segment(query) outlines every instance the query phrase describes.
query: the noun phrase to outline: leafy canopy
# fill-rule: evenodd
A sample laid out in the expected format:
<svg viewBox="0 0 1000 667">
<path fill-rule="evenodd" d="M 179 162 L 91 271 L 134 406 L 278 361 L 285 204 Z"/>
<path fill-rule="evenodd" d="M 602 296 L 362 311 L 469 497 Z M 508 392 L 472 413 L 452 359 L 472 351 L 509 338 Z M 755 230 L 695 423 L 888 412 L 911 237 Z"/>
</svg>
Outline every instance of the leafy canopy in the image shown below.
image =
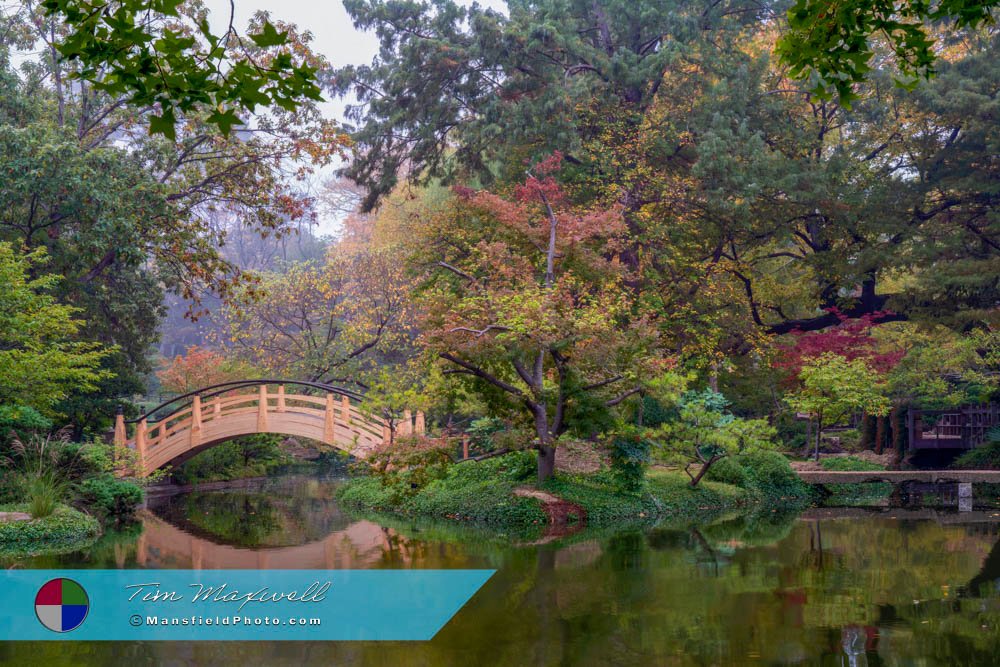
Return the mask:
<svg viewBox="0 0 1000 667">
<path fill-rule="evenodd" d="M 48 17 L 63 20 L 71 35 L 57 47 L 63 58 L 82 64 L 74 76 L 92 84 L 95 89 L 116 97 L 125 95 L 134 107 L 158 107 L 158 114 L 149 116 L 149 132 L 174 139 L 178 116 L 199 107 L 213 110 L 204 120 L 224 134 L 244 122 L 239 114 L 274 105 L 293 112 L 303 99 L 322 100 L 314 66 L 293 57 L 287 31 L 280 31 L 267 19 L 246 40 L 233 28 L 231 15 L 224 35 L 213 34 L 206 13 L 199 5 L 178 0 L 45 0 L 42 5 Z"/>
<path fill-rule="evenodd" d="M 928 22 L 951 22 L 956 29 L 971 28 L 994 21 L 991 12 L 1000 2 L 994 0 L 907 0 L 797 0 L 788 12 L 789 29 L 778 42 L 776 52 L 783 63 L 791 67 L 791 76 L 805 79 L 811 74 L 817 75 L 818 82 L 811 92 L 823 99 L 829 99 L 834 91 L 845 107 L 858 98 L 854 86 L 865 81 L 872 69 L 871 62 L 875 56 L 873 38 L 881 38 L 886 41 L 902 74 L 911 80 L 897 80 L 898 84 L 913 89 L 920 76 L 929 77 L 935 73 L 936 41 L 929 35 Z"/>
<path fill-rule="evenodd" d="M 73 317 L 77 309 L 57 302 L 49 292 L 60 280 L 59 276 L 50 274 L 34 278 L 30 277 L 45 261 L 45 253 L 40 249 L 26 255 L 17 253 L 9 243 L 0 242 L 0 329 L 0 404 L 17 404 L 33 408 L 44 414 L 53 414 L 55 405 L 72 391 L 77 392 L 94 389 L 98 381 L 108 376 L 107 372 L 98 370 L 101 361 L 112 351 L 94 343 L 73 341 L 83 323 Z"/>
<path fill-rule="evenodd" d="M 801 387 L 791 394 L 786 400 L 793 409 L 810 414 L 820 426 L 834 424 L 850 413 L 863 411 L 870 415 L 883 416 L 889 413 L 890 403 L 885 394 L 885 384 L 862 357 L 851 360 L 834 353 L 826 353 L 805 363 L 800 372 Z"/>
</svg>

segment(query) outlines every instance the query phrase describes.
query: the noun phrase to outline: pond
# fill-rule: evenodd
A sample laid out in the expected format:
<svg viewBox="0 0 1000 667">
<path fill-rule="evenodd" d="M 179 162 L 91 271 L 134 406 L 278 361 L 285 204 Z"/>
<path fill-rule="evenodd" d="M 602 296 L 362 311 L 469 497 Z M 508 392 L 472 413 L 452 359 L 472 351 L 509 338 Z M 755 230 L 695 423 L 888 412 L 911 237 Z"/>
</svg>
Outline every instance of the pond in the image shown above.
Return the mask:
<svg viewBox="0 0 1000 667">
<path fill-rule="evenodd" d="M 453 524 L 357 515 L 338 507 L 332 499 L 337 479 L 289 474 L 251 488 L 179 495 L 142 512 L 140 524 L 107 534 L 84 552 L 1 563 L 24 568 L 496 568 L 497 573 L 431 642 L 87 643 L 0 643 L 0 663 L 8 664 L 202 664 L 244 661 L 248 664 L 468 665 L 795 664 L 866 665 L 891 664 L 953 665 L 994 664 L 1000 651 L 1000 598 L 995 587 L 1000 574 L 1000 510 L 965 512 L 811 509 L 796 517 L 767 512 L 753 516 L 719 516 L 698 526 L 675 524 L 612 530 L 587 529 L 567 536 L 523 535 Z"/>
</svg>

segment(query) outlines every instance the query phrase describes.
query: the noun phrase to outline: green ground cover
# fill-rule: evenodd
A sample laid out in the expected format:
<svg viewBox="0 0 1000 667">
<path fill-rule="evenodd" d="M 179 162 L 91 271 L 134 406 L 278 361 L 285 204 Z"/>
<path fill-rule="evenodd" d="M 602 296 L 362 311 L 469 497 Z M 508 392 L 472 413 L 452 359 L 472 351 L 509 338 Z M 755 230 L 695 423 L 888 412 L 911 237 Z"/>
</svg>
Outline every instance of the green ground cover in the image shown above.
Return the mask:
<svg viewBox="0 0 1000 667">
<path fill-rule="evenodd" d="M 692 488 L 686 475 L 677 470 L 655 469 L 647 471 L 642 488 L 637 492 L 625 492 L 615 484 L 615 476 L 606 471 L 585 475 L 558 475 L 542 484 L 540 490 L 582 507 L 586 513 L 588 525 L 599 526 L 623 522 L 644 522 L 672 516 L 684 516 L 767 505 L 774 507 L 801 507 L 812 499 L 812 490 L 799 480 L 783 455 L 771 451 L 729 459 L 705 481 Z M 522 525 L 547 522 L 547 518 L 537 499 L 514 496 L 517 487 L 535 488 L 533 452 L 518 452 L 480 462 L 466 462 L 449 466 L 443 476 L 419 488 L 401 488 L 388 485 L 378 475 L 352 478 L 338 492 L 338 499 L 349 507 L 414 516 L 431 516 L 504 525 Z"/>
<path fill-rule="evenodd" d="M 20 521 L 0 521 L 0 555 L 7 557 L 15 557 L 47 553 L 54 553 L 74 550 L 93 542 L 99 535 L 101 531 L 100 523 L 93 517 L 61 503 L 47 517 Z M 28 513 L 29 508 L 26 503 L 0 505 L 0 512 L 19 512 Z"/>
</svg>

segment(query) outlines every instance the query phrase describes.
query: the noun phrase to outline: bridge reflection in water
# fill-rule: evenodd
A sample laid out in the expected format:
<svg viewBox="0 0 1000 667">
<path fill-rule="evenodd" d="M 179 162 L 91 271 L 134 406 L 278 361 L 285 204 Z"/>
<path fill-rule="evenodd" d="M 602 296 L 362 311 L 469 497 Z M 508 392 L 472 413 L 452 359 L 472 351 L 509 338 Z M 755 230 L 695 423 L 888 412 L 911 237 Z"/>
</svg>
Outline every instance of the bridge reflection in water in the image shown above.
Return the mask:
<svg viewBox="0 0 1000 667">
<path fill-rule="evenodd" d="M 407 545 L 393 530 L 368 521 L 356 521 L 320 540 L 294 546 L 277 547 L 245 548 L 216 543 L 208 539 L 194 535 L 168 522 L 149 511 L 143 511 L 142 518 L 144 529 L 136 544 L 136 559 L 138 566 L 146 568 L 196 569 L 355 569 L 370 568 L 387 561 L 409 563 L 411 559 Z M 124 566 L 124 555 L 119 567 Z"/>
</svg>

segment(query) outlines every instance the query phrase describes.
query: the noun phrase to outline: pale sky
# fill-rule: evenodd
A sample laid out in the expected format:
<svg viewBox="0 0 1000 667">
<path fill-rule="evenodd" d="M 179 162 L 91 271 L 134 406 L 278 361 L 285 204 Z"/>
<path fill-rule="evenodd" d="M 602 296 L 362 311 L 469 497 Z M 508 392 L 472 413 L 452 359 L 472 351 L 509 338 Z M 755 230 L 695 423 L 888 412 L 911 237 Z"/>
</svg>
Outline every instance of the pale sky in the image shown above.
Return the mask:
<svg viewBox="0 0 1000 667">
<path fill-rule="evenodd" d="M 373 33 L 362 32 L 355 29 L 340 0 L 235 0 L 235 24 L 243 33 L 249 19 L 256 10 L 268 10 L 274 19 L 297 24 L 300 29 L 308 29 L 313 35 L 312 48 L 317 52 L 325 56 L 334 67 L 371 62 L 378 49 L 377 39 Z M 204 0 L 211 13 L 209 21 L 217 34 L 225 30 L 230 14 L 230 0 Z M 341 100 L 332 100 L 320 105 L 326 116 L 341 121 L 345 102 Z M 339 229 L 339 220 L 321 219 L 318 232 L 322 234 L 333 234 Z M 506 2 L 502 0 L 480 0 L 478 4 L 502 11 L 506 11 Z M 471 0 L 458 0 L 460 4 L 471 5 Z"/>
</svg>

